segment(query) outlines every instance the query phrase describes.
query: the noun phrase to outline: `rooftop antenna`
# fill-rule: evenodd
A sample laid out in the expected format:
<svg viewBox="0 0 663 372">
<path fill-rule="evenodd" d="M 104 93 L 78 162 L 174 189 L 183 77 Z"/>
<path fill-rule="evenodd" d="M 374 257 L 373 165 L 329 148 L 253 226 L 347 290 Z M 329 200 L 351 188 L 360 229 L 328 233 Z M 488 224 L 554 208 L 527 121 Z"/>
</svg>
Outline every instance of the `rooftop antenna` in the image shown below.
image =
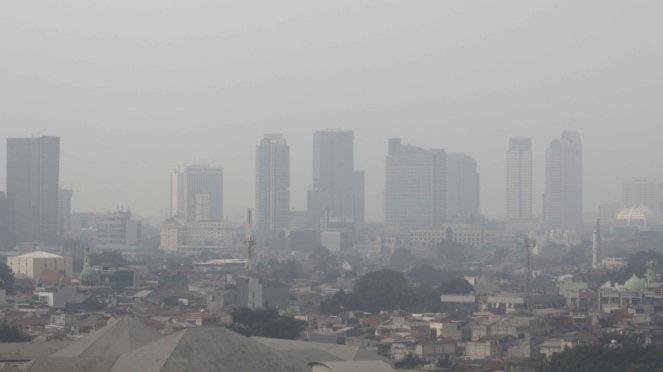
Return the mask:
<svg viewBox="0 0 663 372">
<path fill-rule="evenodd" d="M 247 249 L 248 269 L 249 273 L 253 269 L 254 247 L 254 240 L 251 234 L 252 226 L 252 209 L 248 207 L 247 216 L 247 228 L 246 241 Z"/>
<path fill-rule="evenodd" d="M 33 132 L 29 134 L 32 136 L 30 137 L 35 138 L 35 136 L 40 136 L 40 132 Z"/>
<path fill-rule="evenodd" d="M 531 281 L 532 277 L 531 262 L 531 256 L 533 248 L 536 246 L 536 239 L 526 238 L 525 241 L 525 245 L 527 257 L 527 267 L 526 286 L 525 291 L 528 296 L 531 292 Z"/>
</svg>

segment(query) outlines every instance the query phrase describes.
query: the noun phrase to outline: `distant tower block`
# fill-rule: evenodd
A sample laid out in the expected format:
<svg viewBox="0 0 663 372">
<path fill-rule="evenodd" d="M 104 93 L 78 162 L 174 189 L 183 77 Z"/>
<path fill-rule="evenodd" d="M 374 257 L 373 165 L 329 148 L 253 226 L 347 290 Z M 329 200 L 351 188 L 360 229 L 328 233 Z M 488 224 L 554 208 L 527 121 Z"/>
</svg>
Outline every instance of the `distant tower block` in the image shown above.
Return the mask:
<svg viewBox="0 0 663 372">
<path fill-rule="evenodd" d="M 656 269 L 657 267 L 657 261 L 647 261 L 646 278 L 648 287 L 651 288 L 657 283 Z"/>
<path fill-rule="evenodd" d="M 596 230 L 593 234 L 593 239 L 592 260 L 592 268 L 596 270 L 599 266 L 598 257 L 598 252 L 600 248 L 600 219 L 597 219 L 597 226 Z"/>
<path fill-rule="evenodd" d="M 195 194 L 195 221 L 207 221 L 211 220 L 211 199 L 209 194 Z"/>
</svg>

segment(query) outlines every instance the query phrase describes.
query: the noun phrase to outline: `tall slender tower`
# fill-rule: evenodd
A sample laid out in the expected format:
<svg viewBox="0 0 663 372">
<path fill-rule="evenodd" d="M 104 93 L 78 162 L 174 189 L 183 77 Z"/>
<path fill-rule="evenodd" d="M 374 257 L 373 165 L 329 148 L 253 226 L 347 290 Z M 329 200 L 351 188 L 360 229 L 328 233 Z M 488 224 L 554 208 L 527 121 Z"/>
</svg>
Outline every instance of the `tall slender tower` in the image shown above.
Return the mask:
<svg viewBox="0 0 663 372">
<path fill-rule="evenodd" d="M 196 220 L 196 197 L 200 198 L 204 195 L 208 196 L 203 198 L 209 201 L 210 205 L 209 210 L 209 218 L 214 221 L 223 221 L 223 168 L 204 165 L 193 165 L 184 167 L 172 167 L 170 171 L 171 186 L 170 199 L 170 217 L 185 217 L 188 221 L 192 221 Z"/>
<path fill-rule="evenodd" d="M 510 138 L 509 143 L 509 150 L 507 153 L 507 219 L 516 220 L 531 220 L 533 216 L 532 211 L 532 161 L 531 140 L 528 138 Z"/>
<path fill-rule="evenodd" d="M 58 222 L 59 167 L 60 149 L 60 137 L 55 137 L 42 136 L 33 138 L 15 138 L 7 139 L 7 197 L 13 201 L 16 233 L 20 239 L 25 240 L 52 242 L 56 239 Z"/>
<path fill-rule="evenodd" d="M 447 186 L 447 218 L 460 217 L 478 217 L 480 214 L 480 176 L 477 172 L 477 165 L 475 159 L 465 154 L 446 154 L 447 163 L 446 168 Z"/>
<path fill-rule="evenodd" d="M 256 149 L 256 215 L 257 229 L 263 233 L 282 230 L 290 228 L 290 156 L 289 147 L 282 134 L 266 134 Z"/>
<path fill-rule="evenodd" d="M 545 214 L 545 221 L 552 229 L 577 229 L 582 223 L 582 153 L 581 140 L 578 132 L 564 131 L 561 138 L 552 141 L 546 155 L 546 169 Z"/>
<path fill-rule="evenodd" d="M 313 190 L 309 190 L 307 203 L 308 207 L 307 216 L 309 227 L 317 229 L 325 210 L 329 209 L 335 216 L 355 218 L 355 210 L 354 145 L 354 135 L 353 131 L 328 130 L 315 132 L 313 140 Z"/>
</svg>

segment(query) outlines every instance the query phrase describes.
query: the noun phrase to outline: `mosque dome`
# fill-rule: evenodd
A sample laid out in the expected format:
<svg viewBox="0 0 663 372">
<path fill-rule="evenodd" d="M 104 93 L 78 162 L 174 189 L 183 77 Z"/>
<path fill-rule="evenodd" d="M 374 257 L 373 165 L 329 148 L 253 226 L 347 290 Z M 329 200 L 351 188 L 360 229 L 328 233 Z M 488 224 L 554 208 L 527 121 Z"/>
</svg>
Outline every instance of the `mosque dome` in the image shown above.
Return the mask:
<svg viewBox="0 0 663 372">
<path fill-rule="evenodd" d="M 634 292 L 641 291 L 646 288 L 646 287 L 645 283 L 634 274 L 633 275 L 633 276 L 625 282 L 623 286 L 627 289 Z"/>
<path fill-rule="evenodd" d="M 79 277 L 100 277 L 100 276 L 96 269 L 89 267 L 87 268 L 86 268 L 81 272 Z"/>
<path fill-rule="evenodd" d="M 641 205 L 637 205 L 629 208 L 622 209 L 615 218 L 614 222 L 614 226 L 631 226 L 641 228 L 649 228 L 658 226 L 658 220 L 653 211 L 648 207 Z"/>
</svg>

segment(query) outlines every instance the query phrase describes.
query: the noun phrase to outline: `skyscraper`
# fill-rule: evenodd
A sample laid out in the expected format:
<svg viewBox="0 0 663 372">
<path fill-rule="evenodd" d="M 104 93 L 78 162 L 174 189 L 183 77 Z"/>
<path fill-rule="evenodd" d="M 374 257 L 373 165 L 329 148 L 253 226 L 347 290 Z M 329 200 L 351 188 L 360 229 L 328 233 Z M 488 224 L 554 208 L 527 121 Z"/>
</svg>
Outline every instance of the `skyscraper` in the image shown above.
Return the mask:
<svg viewBox="0 0 663 372">
<path fill-rule="evenodd" d="M 517 220 L 529 220 L 533 218 L 532 209 L 532 161 L 531 140 L 528 138 L 510 138 L 509 143 L 509 149 L 507 153 L 507 219 Z"/>
<path fill-rule="evenodd" d="M 635 206 L 642 205 L 651 209 L 658 218 L 659 214 L 659 182 L 655 179 L 631 178 L 624 178 L 622 181 L 622 202 L 623 208 L 629 208 Z"/>
<path fill-rule="evenodd" d="M 475 159 L 465 154 L 447 154 L 447 218 L 460 217 L 478 217 L 480 214 L 480 176 L 477 172 L 477 167 Z"/>
<path fill-rule="evenodd" d="M 561 138 L 552 141 L 546 155 L 546 189 L 544 202 L 545 206 L 545 222 L 553 229 L 575 229 L 582 224 L 582 153 L 581 140 L 578 132 L 564 131 Z"/>
<path fill-rule="evenodd" d="M 324 211 L 328 209 L 335 216 L 355 218 L 354 207 L 355 203 L 354 188 L 354 133 L 350 131 L 342 131 L 331 130 L 315 132 L 313 140 L 313 190 L 307 194 L 312 200 L 307 201 L 309 208 L 307 212 L 310 227 L 320 220 Z"/>
<path fill-rule="evenodd" d="M 15 233 L 15 219 L 14 208 L 12 200 L 7 198 L 5 192 L 0 192 L 0 249 L 6 250 L 14 247 L 17 243 Z"/>
<path fill-rule="evenodd" d="M 289 147 L 282 134 L 266 134 L 256 149 L 256 214 L 257 230 L 264 232 L 278 231 L 290 228 L 290 166 Z"/>
<path fill-rule="evenodd" d="M 362 171 L 355 171 L 353 175 L 354 189 L 354 209 L 355 231 L 359 231 L 364 228 L 365 218 L 365 173 Z"/>
<path fill-rule="evenodd" d="M 428 150 L 413 146 L 402 145 L 400 139 L 390 139 L 388 155 L 386 159 L 385 224 L 389 226 L 412 228 L 442 228 L 446 218 L 446 155 L 445 150 L 439 149 Z"/>
<path fill-rule="evenodd" d="M 58 225 L 57 230 L 58 236 L 63 237 L 71 232 L 71 200 L 74 192 L 70 189 L 59 189 L 58 198 Z"/>
<path fill-rule="evenodd" d="M 24 240 L 51 242 L 55 240 L 57 232 L 59 174 L 60 137 L 41 136 L 34 138 L 21 138 L 7 139 L 7 195 L 13 202 L 15 218 L 15 228 L 19 239 Z"/>
<path fill-rule="evenodd" d="M 210 204 L 209 208 L 199 208 L 198 211 L 207 211 L 213 221 L 223 221 L 223 168 L 204 165 L 193 165 L 184 167 L 172 167 L 170 173 L 171 178 L 170 207 L 170 217 L 180 216 L 185 217 L 187 221 L 192 221 L 196 220 L 196 195 L 198 195 L 198 200 L 208 200 Z M 200 215 L 198 220 L 201 220 Z"/>
</svg>

